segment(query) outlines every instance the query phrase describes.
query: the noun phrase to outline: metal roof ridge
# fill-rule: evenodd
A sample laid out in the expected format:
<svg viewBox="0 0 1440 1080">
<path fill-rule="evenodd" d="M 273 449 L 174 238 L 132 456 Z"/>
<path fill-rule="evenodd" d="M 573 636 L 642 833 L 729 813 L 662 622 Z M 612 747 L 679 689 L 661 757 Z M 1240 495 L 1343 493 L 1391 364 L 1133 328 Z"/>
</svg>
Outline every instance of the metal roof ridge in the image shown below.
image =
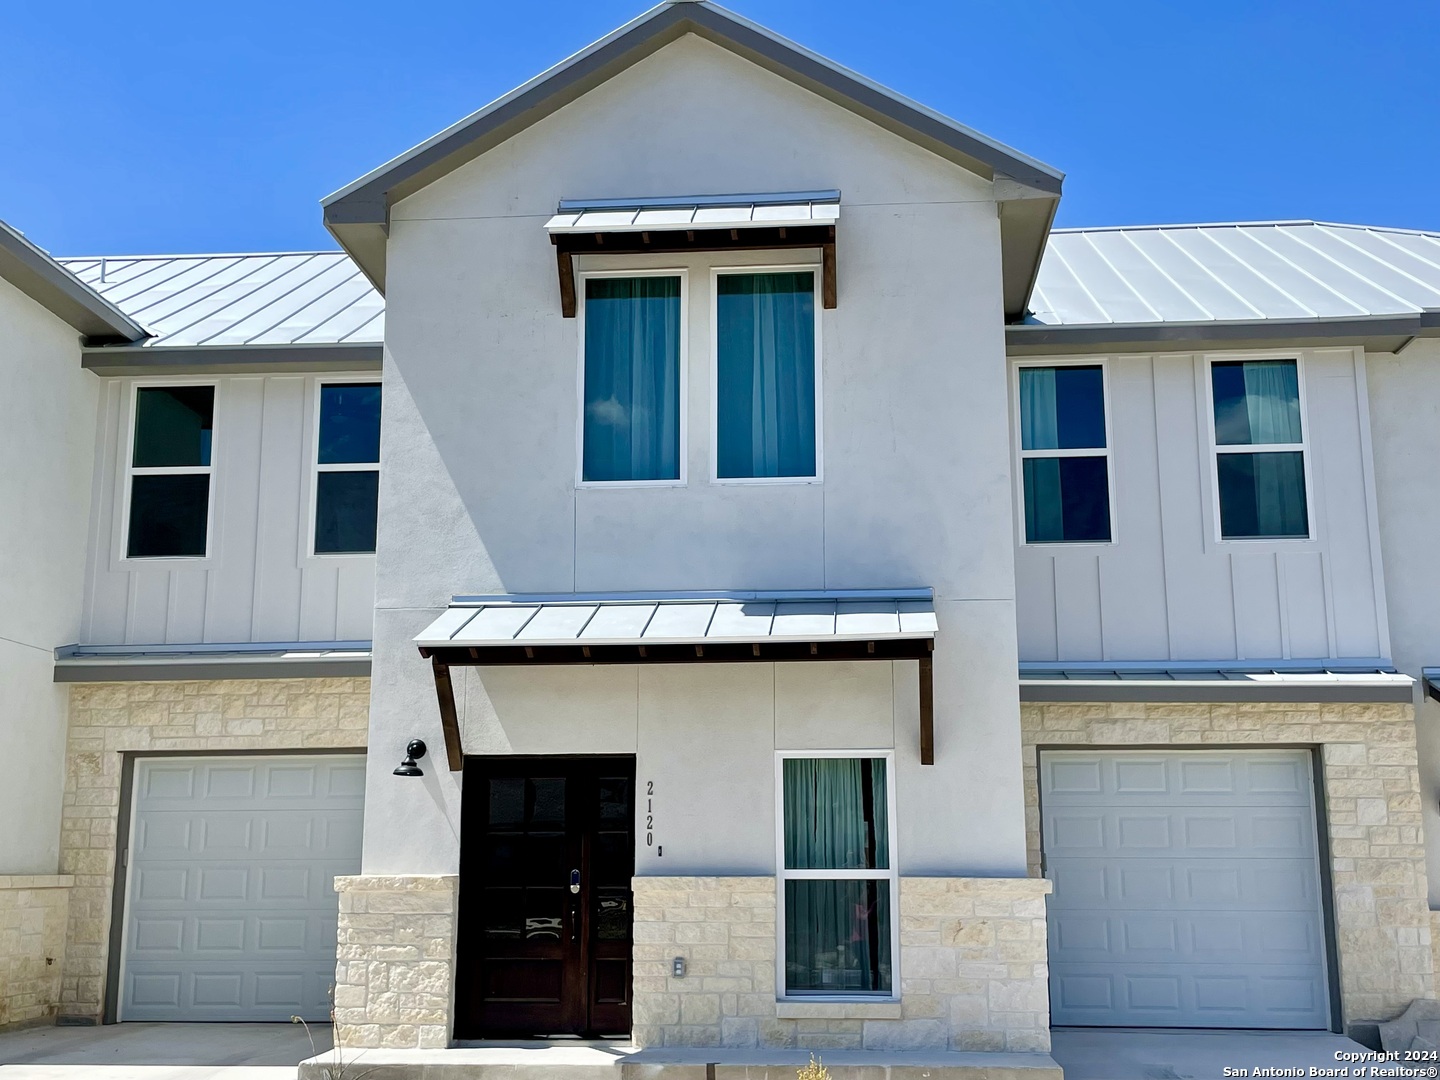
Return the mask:
<svg viewBox="0 0 1440 1080">
<path fill-rule="evenodd" d="M 1253 227 L 1273 227 L 1314 226 L 1424 236 L 1430 238 L 1440 238 L 1440 230 L 1430 230 L 1347 222 L 1336 222 L 1313 219 L 1253 220 L 1159 223 L 1124 225 L 1079 226 L 1058 227 L 1051 230 L 1051 235 L 1067 235 L 1092 232 L 1114 232 Z"/>
<path fill-rule="evenodd" d="M 933 589 L 908 587 L 888 589 L 741 590 L 652 591 L 583 593 L 454 595 L 448 603 L 452 607 L 515 605 L 520 606 L 572 604 L 689 602 L 704 603 L 730 600 L 757 602 L 765 601 L 848 600 L 880 599 L 934 601 Z"/>
</svg>

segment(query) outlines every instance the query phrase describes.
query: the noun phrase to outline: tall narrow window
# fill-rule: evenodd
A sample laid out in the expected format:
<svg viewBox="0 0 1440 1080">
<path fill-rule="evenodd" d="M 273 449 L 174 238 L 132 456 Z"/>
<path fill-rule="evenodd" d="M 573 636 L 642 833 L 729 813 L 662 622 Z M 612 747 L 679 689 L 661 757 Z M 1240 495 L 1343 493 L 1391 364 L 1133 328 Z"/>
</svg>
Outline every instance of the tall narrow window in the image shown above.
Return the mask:
<svg viewBox="0 0 1440 1080">
<path fill-rule="evenodd" d="M 1212 362 L 1211 374 L 1221 536 L 1225 539 L 1260 539 L 1307 538 L 1309 533 L 1298 366 L 1294 359 Z"/>
<path fill-rule="evenodd" d="M 138 387 L 135 396 L 134 439 L 130 457 L 130 491 L 126 554 L 130 558 L 204 557 L 207 552 L 213 445 L 214 386 L 176 387 Z"/>
<path fill-rule="evenodd" d="M 716 276 L 716 474 L 719 479 L 812 478 L 817 476 L 815 273 L 807 271 L 770 273 L 723 273 Z"/>
<path fill-rule="evenodd" d="M 680 367 L 681 279 L 677 276 L 584 278 L 584 387 L 581 479 L 585 481 L 672 481 L 680 479 Z"/>
<path fill-rule="evenodd" d="M 1098 365 L 1050 367 L 1023 366 L 1019 368 L 1020 425 L 1026 543 L 1107 542 L 1112 539 L 1103 368 Z"/>
<path fill-rule="evenodd" d="M 315 484 L 314 551 L 316 555 L 367 553 L 375 552 L 378 494 L 381 393 L 380 383 L 340 383 L 320 385 Z"/>
<path fill-rule="evenodd" d="M 784 985 L 785 995 L 864 994 L 892 994 L 892 923 L 896 903 L 885 758 L 786 758 L 782 760 L 783 844 L 782 854 Z"/>
</svg>

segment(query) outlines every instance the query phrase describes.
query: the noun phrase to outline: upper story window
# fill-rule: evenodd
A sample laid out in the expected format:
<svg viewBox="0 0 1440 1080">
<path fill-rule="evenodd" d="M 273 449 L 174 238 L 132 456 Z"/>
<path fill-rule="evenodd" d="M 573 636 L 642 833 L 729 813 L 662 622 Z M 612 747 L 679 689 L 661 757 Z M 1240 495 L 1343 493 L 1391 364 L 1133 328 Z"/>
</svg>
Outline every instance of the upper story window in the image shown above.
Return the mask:
<svg viewBox="0 0 1440 1080">
<path fill-rule="evenodd" d="M 714 448 L 716 479 L 817 479 L 817 370 L 816 273 L 812 270 L 776 272 L 717 272 L 715 276 L 715 419 Z"/>
<path fill-rule="evenodd" d="M 1022 366 L 1018 369 L 1019 417 L 1024 504 L 1025 543 L 1109 542 L 1112 536 L 1108 446 L 1106 431 L 1104 368 L 1099 364 L 1048 366 Z"/>
<path fill-rule="evenodd" d="M 781 859 L 784 995 L 891 995 L 895 989 L 893 966 L 897 876 L 895 871 L 893 818 L 888 792 L 887 757 L 781 757 L 782 846 Z"/>
<path fill-rule="evenodd" d="M 201 558 L 207 555 L 211 500 L 215 386 L 141 386 L 134 392 L 133 443 L 130 449 L 126 558 Z"/>
<path fill-rule="evenodd" d="M 1295 359 L 1212 361 L 1210 369 L 1213 408 L 1213 430 L 1221 539 L 1305 539 L 1310 535 L 1305 470 L 1306 449 L 1302 429 L 1299 366 Z"/>
<path fill-rule="evenodd" d="M 672 273 L 623 276 L 591 275 L 583 278 L 583 394 L 581 482 L 675 482 L 682 479 L 682 276 Z"/>
<path fill-rule="evenodd" d="M 320 384 L 314 481 L 313 548 L 315 555 L 374 553 L 376 545 L 379 464 L 381 384 L 345 382 Z"/>
</svg>

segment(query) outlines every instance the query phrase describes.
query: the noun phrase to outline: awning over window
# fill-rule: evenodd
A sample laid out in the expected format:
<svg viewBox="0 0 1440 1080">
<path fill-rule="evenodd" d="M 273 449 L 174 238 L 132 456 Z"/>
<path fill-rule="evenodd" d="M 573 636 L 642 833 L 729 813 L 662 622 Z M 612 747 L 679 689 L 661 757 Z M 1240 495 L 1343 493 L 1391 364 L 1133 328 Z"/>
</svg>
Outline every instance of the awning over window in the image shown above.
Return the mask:
<svg viewBox="0 0 1440 1080">
<path fill-rule="evenodd" d="M 556 249 L 563 316 L 570 318 L 577 312 L 573 257 L 578 254 L 636 254 L 650 252 L 672 253 L 689 251 L 818 248 L 822 254 L 821 293 L 824 308 L 837 307 L 835 236 L 840 212 L 838 189 L 760 194 L 691 195 L 632 198 L 563 200 L 545 226 Z"/>
<path fill-rule="evenodd" d="M 931 657 L 937 626 L 931 589 L 804 592 L 459 597 L 414 640 L 422 656 L 432 661 L 452 770 L 462 766 L 450 666 L 766 662 L 920 660 L 921 760 L 933 762 L 933 702 Z"/>
</svg>

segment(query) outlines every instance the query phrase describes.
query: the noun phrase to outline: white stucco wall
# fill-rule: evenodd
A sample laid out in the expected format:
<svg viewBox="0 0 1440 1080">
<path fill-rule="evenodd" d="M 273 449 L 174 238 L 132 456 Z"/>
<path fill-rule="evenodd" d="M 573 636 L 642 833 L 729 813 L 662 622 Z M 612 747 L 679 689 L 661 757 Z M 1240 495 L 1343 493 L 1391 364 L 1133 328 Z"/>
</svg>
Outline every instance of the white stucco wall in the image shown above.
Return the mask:
<svg viewBox="0 0 1440 1080">
<path fill-rule="evenodd" d="M 6 434 L 4 460 L 0 472 L 0 657 L 0 759 L 12 764 L 0 793 L 0 874 L 54 874 L 57 868 L 66 722 L 66 689 L 53 684 L 54 648 L 76 640 L 79 629 L 98 380 L 81 369 L 77 331 L 0 279 L 0 430 Z"/>
<path fill-rule="evenodd" d="M 1255 357 L 1255 353 L 1128 355 L 1072 358 L 1106 366 L 1114 519 L 1111 544 L 1023 544 L 1023 516 L 1016 518 L 1020 658 L 1034 661 L 1303 659 L 1385 657 L 1389 650 L 1373 485 L 1367 461 L 1364 356 L 1353 349 L 1300 349 L 1268 355 L 1297 357 L 1301 363 L 1312 535 L 1304 540 L 1226 542 L 1218 538 L 1207 382 L 1210 360 Z"/>
<path fill-rule="evenodd" d="M 1398 668 L 1420 680 L 1422 667 L 1440 665 L 1440 558 L 1435 557 L 1440 530 L 1440 504 L 1434 497 L 1434 479 L 1440 463 L 1440 339 L 1418 339 L 1399 354 L 1367 354 L 1373 451 L 1393 655 Z M 1423 682 L 1417 686 L 1416 726 L 1431 908 L 1440 908 L 1440 705 L 1425 696 Z"/>
<path fill-rule="evenodd" d="M 471 748 L 535 752 L 638 752 L 641 777 L 663 781 L 670 838 L 662 873 L 766 872 L 773 864 L 774 751 L 796 730 L 814 734 L 833 718 L 828 747 L 896 746 L 902 864 L 908 873 L 1024 874 L 1024 850 L 1015 659 L 1013 547 L 997 214 L 990 184 L 693 36 L 674 43 L 576 102 L 394 207 L 389 241 L 382 492 L 365 873 L 453 872 L 457 864 L 458 782 L 435 756 L 422 785 L 388 775 L 409 737 L 442 745 L 430 672 L 409 641 L 454 593 L 933 586 L 941 625 L 935 664 L 937 765 L 918 766 L 914 664 L 877 664 L 860 677 L 876 692 L 849 701 L 840 671 L 802 673 L 766 666 L 471 675 L 465 683 Z M 690 266 L 688 485 L 640 490 L 576 490 L 577 325 L 560 317 L 554 255 L 542 227 L 561 197 L 791 190 L 841 188 L 838 309 L 822 312 L 824 483 L 735 487 L 709 483 L 709 264 L 794 261 L 795 253 L 633 259 L 628 265 Z"/>
</svg>

